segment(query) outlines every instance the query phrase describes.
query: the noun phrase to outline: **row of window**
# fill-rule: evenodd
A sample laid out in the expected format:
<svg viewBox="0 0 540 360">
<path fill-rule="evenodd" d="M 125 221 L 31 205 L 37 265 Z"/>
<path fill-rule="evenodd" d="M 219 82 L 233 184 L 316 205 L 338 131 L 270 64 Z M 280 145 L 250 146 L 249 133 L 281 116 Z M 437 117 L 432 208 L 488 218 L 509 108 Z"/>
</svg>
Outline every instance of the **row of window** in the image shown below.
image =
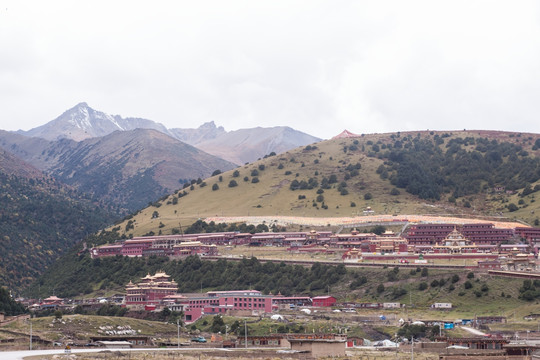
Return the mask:
<svg viewBox="0 0 540 360">
<path fill-rule="evenodd" d="M 242 301 L 246 302 L 247 301 L 252 302 L 250 301 L 259 302 L 264 302 L 265 299 L 263 298 L 234 298 L 234 301 Z"/>
<path fill-rule="evenodd" d="M 258 308 L 256 307 L 263 308 L 264 308 L 264 304 L 262 303 L 257 303 L 253 304 L 249 303 L 235 303 L 234 306 L 237 307 L 249 307 L 249 308 L 253 307 Z"/>
</svg>

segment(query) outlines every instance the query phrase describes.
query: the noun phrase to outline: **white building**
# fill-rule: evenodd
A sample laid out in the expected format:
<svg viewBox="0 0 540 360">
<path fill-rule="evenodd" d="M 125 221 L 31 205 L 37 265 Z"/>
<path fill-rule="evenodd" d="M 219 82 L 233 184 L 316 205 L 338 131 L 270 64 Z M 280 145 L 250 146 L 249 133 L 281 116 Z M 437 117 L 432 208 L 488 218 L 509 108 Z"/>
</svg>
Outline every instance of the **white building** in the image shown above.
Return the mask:
<svg viewBox="0 0 540 360">
<path fill-rule="evenodd" d="M 431 305 L 431 308 L 438 309 L 451 309 L 452 307 L 452 303 L 435 303 Z"/>
</svg>

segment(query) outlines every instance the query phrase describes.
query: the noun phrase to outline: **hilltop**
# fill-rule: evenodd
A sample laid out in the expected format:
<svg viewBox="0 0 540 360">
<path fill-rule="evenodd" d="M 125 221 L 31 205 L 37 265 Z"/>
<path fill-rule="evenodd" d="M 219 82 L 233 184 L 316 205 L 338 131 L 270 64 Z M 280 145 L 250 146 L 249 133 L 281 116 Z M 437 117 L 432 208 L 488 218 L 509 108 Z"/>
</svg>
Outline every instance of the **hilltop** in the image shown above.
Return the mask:
<svg viewBox="0 0 540 360">
<path fill-rule="evenodd" d="M 260 160 L 203 180 L 195 181 L 117 224 L 118 231 L 127 235 L 143 235 L 150 232 L 163 234 L 180 232 L 181 228 L 200 218 L 219 216 L 265 216 L 284 215 L 300 217 L 343 217 L 361 215 L 368 206 L 375 214 L 431 214 L 479 217 L 487 216 L 522 220 L 532 224 L 538 224 L 536 193 L 540 188 L 540 135 L 489 131 L 458 131 L 446 132 L 423 131 L 419 132 L 376 134 L 340 137 L 297 148 L 278 155 L 269 154 Z"/>
</svg>

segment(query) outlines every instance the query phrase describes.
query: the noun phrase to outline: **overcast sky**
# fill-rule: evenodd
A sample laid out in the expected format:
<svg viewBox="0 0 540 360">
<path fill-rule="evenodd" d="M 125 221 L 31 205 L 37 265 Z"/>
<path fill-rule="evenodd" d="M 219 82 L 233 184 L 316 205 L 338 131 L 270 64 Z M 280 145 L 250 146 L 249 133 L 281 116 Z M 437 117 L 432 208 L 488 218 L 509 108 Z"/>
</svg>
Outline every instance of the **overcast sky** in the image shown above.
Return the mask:
<svg viewBox="0 0 540 360">
<path fill-rule="evenodd" d="M 345 129 L 357 133 L 368 133 L 413 130 L 492 129 L 540 133 L 540 1 L 313 1 L 253 1 L 109 1 L 40 1 L 0 0 L 0 128 L 7 130 L 28 129 L 44 124 L 80 102 L 87 102 L 92 108 L 125 117 L 143 117 L 159 122 L 170 128 L 191 128 L 212 120 L 230 130 L 260 126 L 285 125 L 327 139 Z"/>
</svg>

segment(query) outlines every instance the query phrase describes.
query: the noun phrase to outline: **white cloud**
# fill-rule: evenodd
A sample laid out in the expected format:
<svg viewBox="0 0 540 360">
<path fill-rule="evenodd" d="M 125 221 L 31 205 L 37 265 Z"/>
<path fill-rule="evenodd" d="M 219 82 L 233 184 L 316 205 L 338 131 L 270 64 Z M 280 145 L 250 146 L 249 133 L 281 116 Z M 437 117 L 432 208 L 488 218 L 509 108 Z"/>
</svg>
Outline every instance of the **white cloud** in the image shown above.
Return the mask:
<svg viewBox="0 0 540 360">
<path fill-rule="evenodd" d="M 257 126 L 287 125 L 321 137 L 330 137 L 345 128 L 360 133 L 423 129 L 450 129 L 477 128 L 540 132 L 538 122 L 540 86 L 540 31 L 539 8 L 536 2 L 468 1 L 255 1 L 159 1 L 74 2 L 70 1 L 0 1 L 0 106 L 2 113 L 1 128 L 10 130 L 40 126 L 82 100 L 99 110 L 116 114 L 149 118 L 171 127 L 193 127 L 212 120 L 229 130 Z"/>
</svg>

